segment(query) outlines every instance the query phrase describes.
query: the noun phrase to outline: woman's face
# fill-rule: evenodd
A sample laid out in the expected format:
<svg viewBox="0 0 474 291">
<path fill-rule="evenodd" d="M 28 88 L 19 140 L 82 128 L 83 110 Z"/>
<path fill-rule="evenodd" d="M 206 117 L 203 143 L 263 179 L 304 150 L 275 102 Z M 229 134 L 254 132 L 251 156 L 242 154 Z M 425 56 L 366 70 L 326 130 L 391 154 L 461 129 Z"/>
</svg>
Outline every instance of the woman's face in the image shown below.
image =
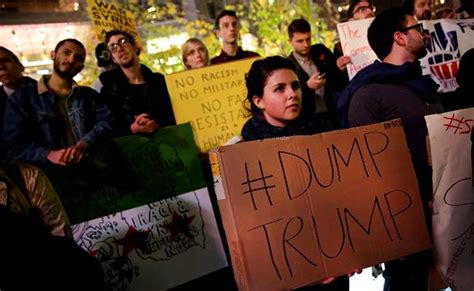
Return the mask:
<svg viewBox="0 0 474 291">
<path fill-rule="evenodd" d="M 301 112 L 302 98 L 302 94 L 298 78 L 294 71 L 290 69 L 279 69 L 274 71 L 268 78 L 263 91 L 263 96 L 254 96 L 253 101 L 256 106 L 261 109 L 264 116 L 267 122 L 274 126 L 281 127 L 286 127 L 288 123 L 298 118 Z"/>
<path fill-rule="evenodd" d="M 208 53 L 206 48 L 201 44 L 199 43 L 189 43 L 188 45 L 189 51 L 188 55 L 185 60 L 185 63 L 189 69 L 194 69 L 203 67 L 207 66 L 209 59 Z"/>
</svg>

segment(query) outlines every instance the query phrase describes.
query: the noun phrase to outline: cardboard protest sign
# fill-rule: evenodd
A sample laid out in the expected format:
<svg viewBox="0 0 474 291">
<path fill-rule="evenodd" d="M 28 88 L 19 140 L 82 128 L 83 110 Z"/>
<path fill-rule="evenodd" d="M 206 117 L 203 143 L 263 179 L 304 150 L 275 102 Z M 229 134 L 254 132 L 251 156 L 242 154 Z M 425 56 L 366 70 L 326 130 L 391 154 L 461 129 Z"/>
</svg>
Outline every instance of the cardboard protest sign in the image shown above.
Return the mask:
<svg viewBox="0 0 474 291">
<path fill-rule="evenodd" d="M 105 281 L 107 290 L 165 290 L 228 266 L 208 193 L 199 162 L 190 124 L 177 126 L 164 128 L 152 136 L 128 136 L 113 141 L 114 145 L 107 150 L 111 157 L 102 159 L 107 165 L 104 170 L 114 177 L 106 179 L 98 190 L 86 196 L 59 193 L 67 212 L 75 223 L 73 227 L 74 237 L 77 243 L 102 263 L 106 276 Z"/>
<path fill-rule="evenodd" d="M 474 286 L 474 262 L 473 258 L 474 234 L 474 202 L 472 174 L 472 127 L 474 123 L 474 108 L 432 115 L 426 117 L 429 134 L 433 172 L 433 187 L 434 191 L 432 225 L 433 231 L 433 240 L 436 257 L 436 264 L 446 283 L 455 290 L 472 290 Z"/>
<path fill-rule="evenodd" d="M 245 76 L 255 59 L 247 59 L 239 61 L 210 66 L 204 68 L 186 71 L 165 76 L 177 124 L 191 122 L 196 142 L 201 152 L 206 152 L 210 149 L 224 144 L 230 137 L 240 134 L 243 125 L 248 117 L 248 113 L 242 104 L 246 97 Z"/>
<path fill-rule="evenodd" d="M 135 39 L 139 47 L 141 47 L 141 41 L 138 33 L 133 15 L 131 11 L 123 8 L 119 5 L 99 0 L 87 0 L 87 11 L 92 23 L 96 35 L 99 41 L 104 41 L 105 35 L 108 31 L 116 29 L 124 31 L 132 35 Z"/>
<path fill-rule="evenodd" d="M 458 86 L 456 82 L 456 77 L 460 59 L 463 53 L 474 47 L 474 19 L 455 20 L 453 19 L 438 19 L 440 20 L 422 21 L 424 28 L 428 30 L 430 37 L 430 41 L 427 48 L 428 54 L 424 58 L 420 60 L 424 75 L 429 75 L 440 85 L 439 92 L 450 92 L 455 90 Z M 346 65 L 350 80 L 355 76 L 357 72 L 375 61 L 377 57 L 370 47 L 367 38 L 367 31 L 373 19 L 367 19 L 342 23 L 337 25 L 339 35 L 344 55 L 352 57 L 352 63 Z"/>
<path fill-rule="evenodd" d="M 335 276 L 429 248 L 430 244 L 417 183 L 400 120 L 392 120 L 385 123 L 309 136 L 299 136 L 250 142 L 217 148 L 210 153 L 210 157 L 219 206 L 231 255 L 236 280 L 241 290 L 287 290 L 320 281 L 330 276 Z"/>
</svg>

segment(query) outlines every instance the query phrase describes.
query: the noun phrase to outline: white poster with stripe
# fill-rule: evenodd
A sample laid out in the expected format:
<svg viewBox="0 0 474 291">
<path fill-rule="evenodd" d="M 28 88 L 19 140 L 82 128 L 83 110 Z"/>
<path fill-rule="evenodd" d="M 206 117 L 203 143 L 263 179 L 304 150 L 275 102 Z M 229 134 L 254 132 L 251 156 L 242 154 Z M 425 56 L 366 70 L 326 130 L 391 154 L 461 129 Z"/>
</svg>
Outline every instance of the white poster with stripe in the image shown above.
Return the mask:
<svg viewBox="0 0 474 291">
<path fill-rule="evenodd" d="M 217 226 L 207 188 L 202 188 L 194 191 L 151 203 L 131 209 L 74 225 L 73 230 L 75 239 L 78 244 L 101 262 L 105 275 L 106 290 L 166 290 L 218 270 L 227 266 L 227 261 Z"/>
</svg>

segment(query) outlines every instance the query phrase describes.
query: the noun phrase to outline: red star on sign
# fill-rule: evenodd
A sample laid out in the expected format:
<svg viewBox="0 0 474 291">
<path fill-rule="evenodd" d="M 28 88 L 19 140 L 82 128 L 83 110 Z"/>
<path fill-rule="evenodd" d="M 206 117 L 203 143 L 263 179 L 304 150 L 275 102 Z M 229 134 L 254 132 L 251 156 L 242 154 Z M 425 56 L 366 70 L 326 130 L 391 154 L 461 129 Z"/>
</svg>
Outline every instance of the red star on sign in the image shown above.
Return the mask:
<svg viewBox="0 0 474 291">
<path fill-rule="evenodd" d="M 173 215 L 172 221 L 169 223 L 161 224 L 160 227 L 165 228 L 170 233 L 171 239 L 172 241 L 176 238 L 178 234 L 182 233 L 190 238 L 192 238 L 192 236 L 189 229 L 189 225 L 190 225 L 195 216 L 188 217 L 182 216 L 174 212 Z"/>
<path fill-rule="evenodd" d="M 123 256 L 128 256 L 129 253 L 135 249 L 139 249 L 144 252 L 149 253 L 148 249 L 147 251 L 146 241 L 150 234 L 150 230 L 142 231 L 137 231 L 133 226 L 129 226 L 129 228 L 126 234 L 123 238 L 114 241 L 114 243 L 123 246 Z"/>
<path fill-rule="evenodd" d="M 96 257 L 99 252 L 100 249 L 95 249 L 97 250 L 91 250 L 93 251 L 89 252 L 89 255 L 94 256 L 92 257 Z"/>
</svg>

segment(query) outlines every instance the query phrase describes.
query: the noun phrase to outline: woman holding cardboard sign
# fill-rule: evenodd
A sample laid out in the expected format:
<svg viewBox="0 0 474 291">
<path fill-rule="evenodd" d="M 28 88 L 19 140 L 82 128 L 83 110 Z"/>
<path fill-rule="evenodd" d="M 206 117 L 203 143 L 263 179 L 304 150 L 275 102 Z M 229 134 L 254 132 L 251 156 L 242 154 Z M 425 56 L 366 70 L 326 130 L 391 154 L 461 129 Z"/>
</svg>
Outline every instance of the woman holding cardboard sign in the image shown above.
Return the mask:
<svg viewBox="0 0 474 291">
<path fill-rule="evenodd" d="M 254 62 L 246 76 L 246 84 L 248 92 L 247 100 L 250 104 L 251 117 L 244 125 L 241 135 L 245 141 L 286 136 L 315 134 L 319 132 L 328 131 L 329 128 L 322 126 L 316 116 L 312 122 L 303 121 L 300 117 L 302 106 L 302 92 L 294 64 L 287 59 L 279 56 L 274 56 L 259 60 Z M 342 276 L 335 278 L 331 277 L 318 284 L 298 289 L 299 290 L 349 290 L 349 283 L 348 276 Z M 347 275 L 352 276 L 354 272 Z M 362 270 L 355 270 L 359 273 Z"/>
</svg>

